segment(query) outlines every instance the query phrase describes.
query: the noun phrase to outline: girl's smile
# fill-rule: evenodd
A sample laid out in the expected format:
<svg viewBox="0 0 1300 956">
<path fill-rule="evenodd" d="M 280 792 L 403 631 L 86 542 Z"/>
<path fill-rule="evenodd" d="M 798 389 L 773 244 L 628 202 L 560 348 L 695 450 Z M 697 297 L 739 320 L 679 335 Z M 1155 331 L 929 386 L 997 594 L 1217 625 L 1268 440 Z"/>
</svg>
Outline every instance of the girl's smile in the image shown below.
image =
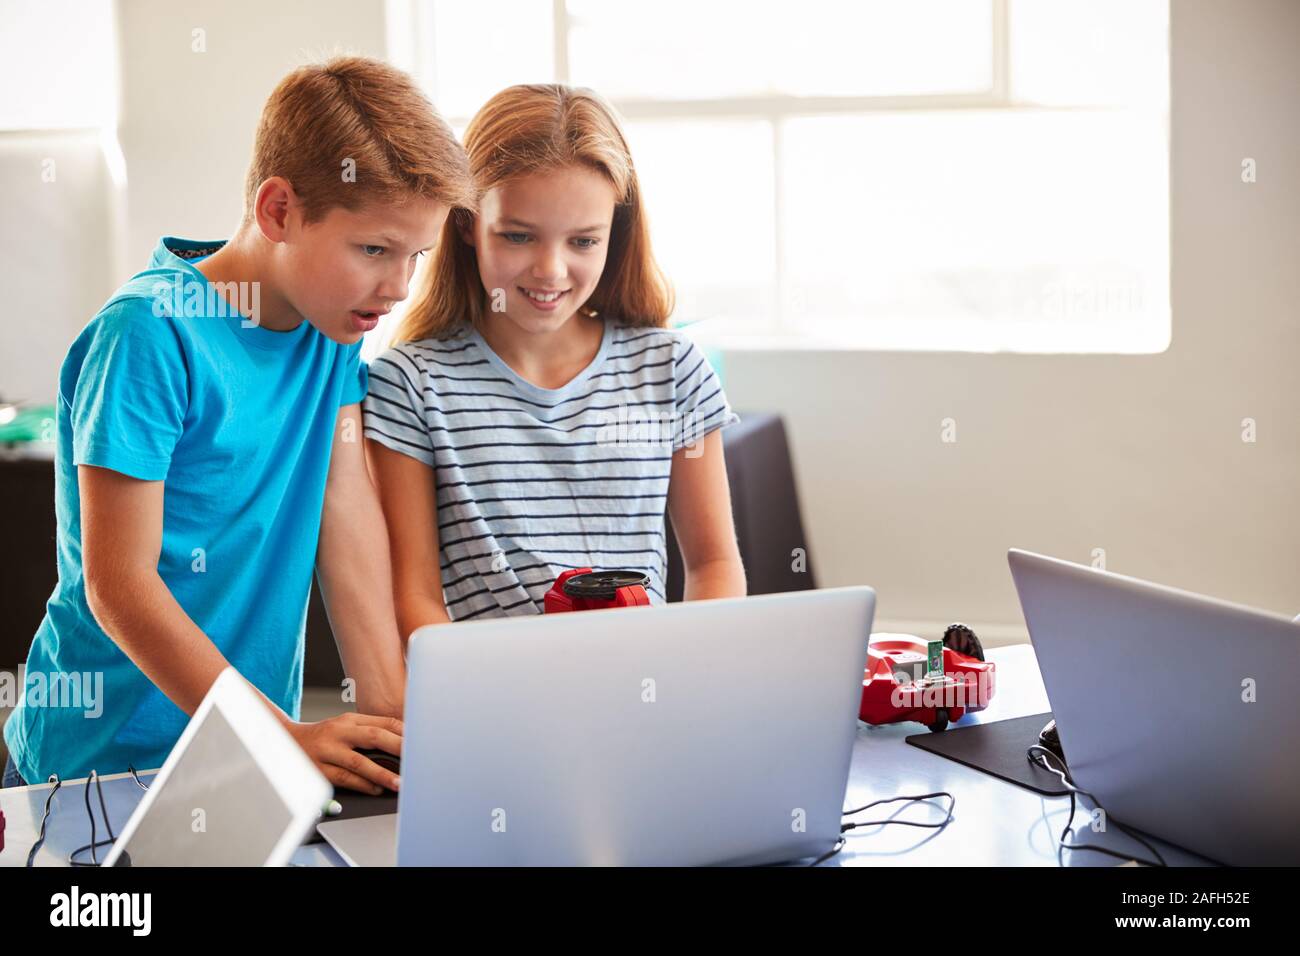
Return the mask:
<svg viewBox="0 0 1300 956">
<path fill-rule="evenodd" d="M 528 302 L 540 311 L 553 311 L 559 309 L 561 305 L 561 300 L 570 290 L 565 289 L 557 290 L 532 289 L 519 286 L 519 290 L 526 298 Z"/>
</svg>

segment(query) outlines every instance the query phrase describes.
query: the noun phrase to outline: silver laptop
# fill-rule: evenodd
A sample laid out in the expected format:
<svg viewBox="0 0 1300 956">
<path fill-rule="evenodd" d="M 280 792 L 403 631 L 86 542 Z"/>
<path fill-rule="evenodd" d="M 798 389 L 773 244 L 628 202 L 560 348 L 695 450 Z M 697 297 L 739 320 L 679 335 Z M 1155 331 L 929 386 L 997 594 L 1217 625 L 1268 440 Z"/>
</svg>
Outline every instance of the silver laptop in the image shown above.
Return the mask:
<svg viewBox="0 0 1300 956">
<path fill-rule="evenodd" d="M 802 859 L 828 851 L 838 839 L 875 600 L 871 588 L 858 587 L 671 605 L 468 622 L 421 628 L 410 640 L 399 814 L 322 823 L 319 832 L 350 864 L 415 865 L 659 865 L 750 864 Z"/>
<path fill-rule="evenodd" d="M 1300 865 L 1300 830 L 1293 817 L 1300 800 L 1300 762 L 1295 755 L 1300 732 L 1300 625 L 1285 617 L 1018 550 L 1009 551 L 1009 561 L 1069 768 L 1078 787 L 1094 793 L 1111 818 L 1221 862 L 1238 865 Z"/>
</svg>

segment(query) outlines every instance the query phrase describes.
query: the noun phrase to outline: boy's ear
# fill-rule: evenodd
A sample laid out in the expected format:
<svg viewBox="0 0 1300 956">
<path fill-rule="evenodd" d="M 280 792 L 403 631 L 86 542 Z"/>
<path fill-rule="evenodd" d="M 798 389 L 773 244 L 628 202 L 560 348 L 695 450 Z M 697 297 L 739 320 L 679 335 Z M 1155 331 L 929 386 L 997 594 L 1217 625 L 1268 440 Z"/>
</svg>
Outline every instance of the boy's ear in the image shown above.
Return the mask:
<svg viewBox="0 0 1300 956">
<path fill-rule="evenodd" d="M 284 177 L 274 176 L 264 181 L 259 188 L 255 198 L 254 217 L 260 230 L 269 241 L 278 243 L 284 241 L 289 227 L 290 213 L 298 207 L 298 200 L 291 184 Z"/>
</svg>

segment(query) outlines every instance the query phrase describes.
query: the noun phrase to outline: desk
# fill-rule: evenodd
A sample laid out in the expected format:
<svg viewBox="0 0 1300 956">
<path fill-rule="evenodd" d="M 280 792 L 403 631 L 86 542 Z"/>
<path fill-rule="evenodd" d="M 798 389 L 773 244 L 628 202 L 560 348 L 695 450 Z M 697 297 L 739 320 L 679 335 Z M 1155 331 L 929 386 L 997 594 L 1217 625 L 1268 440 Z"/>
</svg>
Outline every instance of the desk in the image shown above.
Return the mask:
<svg viewBox="0 0 1300 956">
<path fill-rule="evenodd" d="M 825 865 L 856 866 L 884 865 L 935 866 L 959 865 L 1058 866 L 1056 843 L 1069 811 L 1069 797 L 1046 797 L 907 744 L 904 738 L 923 729 L 911 723 L 876 727 L 860 724 L 854 749 L 845 807 L 856 807 L 881 798 L 946 790 L 957 798 L 953 821 L 942 831 L 899 826 L 866 828 L 849 832 L 845 849 Z M 988 655 L 999 667 L 997 691 L 987 711 L 968 715 L 954 725 L 959 727 L 1040 713 L 1050 710 L 1031 646 L 1019 645 L 989 650 Z M 35 863 L 66 867 L 69 851 L 90 841 L 84 798 L 85 780 L 65 782 L 53 802 L 46 841 Z M 0 807 L 7 817 L 6 848 L 0 855 L 0 866 L 23 866 L 37 832 L 50 784 L 0 791 Z M 103 778 L 104 797 L 115 829 L 119 833 L 143 792 L 126 773 Z M 1103 835 L 1090 832 L 1087 812 L 1078 810 L 1074 839 L 1144 856 L 1147 852 L 1115 828 Z M 941 821 L 943 800 L 922 806 L 899 803 L 874 809 L 860 818 L 883 819 L 902 808 L 900 818 L 924 822 Z M 291 862 L 307 866 L 344 866 L 343 861 L 327 845 L 316 843 L 299 848 Z M 1060 862 L 1075 866 L 1114 866 L 1119 862 L 1102 854 L 1064 851 Z M 1208 861 L 1160 841 L 1153 841 L 1170 865 L 1206 865 Z M 97 796 L 92 792 L 92 804 L 100 820 Z"/>
<path fill-rule="evenodd" d="M 73 850 L 90 842 L 90 828 L 85 805 L 86 778 L 63 782 L 51 804 L 45 840 L 33 863 L 38 866 L 69 866 L 68 857 Z M 46 801 L 54 784 L 41 784 L 18 788 L 0 789 L 0 809 L 6 816 L 5 847 L 0 854 L 0 867 L 25 867 L 28 854 L 38 835 Z M 100 777 L 105 802 L 115 834 L 119 835 L 144 792 L 128 772 Z M 96 839 L 107 839 L 97 793 L 92 785 L 90 797 L 96 820 Z M 158 771 L 139 772 L 140 779 L 147 784 Z M 111 847 L 103 846 L 97 851 L 99 859 L 103 860 Z M 89 851 L 78 855 L 78 860 L 90 860 Z"/>
<path fill-rule="evenodd" d="M 947 791 L 955 796 L 954 820 L 942 831 L 900 826 L 875 827 L 849 831 L 844 851 L 823 865 L 1018 866 L 1115 866 L 1121 861 L 1096 852 L 1062 851 L 1058 864 L 1056 844 L 1069 814 L 1070 797 L 1047 797 L 907 744 L 904 738 L 924 730 L 919 724 L 908 723 L 872 727 L 861 723 L 855 743 L 845 808 L 859 807 L 871 801 L 900 795 Z M 986 657 L 998 664 L 997 689 L 986 711 L 966 715 L 952 727 L 963 727 L 1050 711 L 1032 647 L 1026 644 L 990 649 Z M 1074 840 L 1146 857 L 1149 852 L 1112 826 L 1107 834 L 1092 833 L 1087 811 L 1076 811 Z M 1151 840 L 1171 866 L 1211 865 L 1209 861 L 1159 840 Z M 933 809 L 911 806 L 899 818 L 923 822 L 941 822 L 947 798 L 929 802 Z M 884 819 L 907 804 L 895 803 L 858 815 L 858 819 Z"/>
</svg>

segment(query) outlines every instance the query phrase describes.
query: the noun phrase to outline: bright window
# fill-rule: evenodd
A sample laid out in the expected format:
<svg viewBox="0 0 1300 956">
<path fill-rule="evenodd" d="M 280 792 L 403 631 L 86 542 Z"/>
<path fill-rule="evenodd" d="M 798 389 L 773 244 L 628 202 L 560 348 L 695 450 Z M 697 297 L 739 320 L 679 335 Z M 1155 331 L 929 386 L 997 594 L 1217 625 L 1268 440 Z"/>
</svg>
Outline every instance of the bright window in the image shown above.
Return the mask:
<svg viewBox="0 0 1300 956">
<path fill-rule="evenodd" d="M 511 83 L 555 80 L 594 87 L 613 101 L 624 117 L 649 207 L 657 254 L 678 289 L 677 322 L 696 323 L 697 336 L 722 345 L 1048 352 L 1157 352 L 1170 341 L 1168 175 L 1168 0 L 909 0 L 905 2 L 630 0 L 439 0 L 430 5 L 391 0 L 390 25 L 396 61 L 416 72 L 458 131 L 490 95 Z"/>
</svg>

